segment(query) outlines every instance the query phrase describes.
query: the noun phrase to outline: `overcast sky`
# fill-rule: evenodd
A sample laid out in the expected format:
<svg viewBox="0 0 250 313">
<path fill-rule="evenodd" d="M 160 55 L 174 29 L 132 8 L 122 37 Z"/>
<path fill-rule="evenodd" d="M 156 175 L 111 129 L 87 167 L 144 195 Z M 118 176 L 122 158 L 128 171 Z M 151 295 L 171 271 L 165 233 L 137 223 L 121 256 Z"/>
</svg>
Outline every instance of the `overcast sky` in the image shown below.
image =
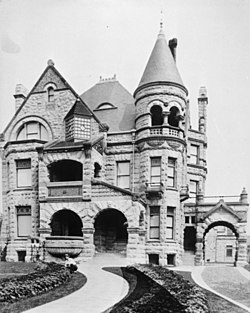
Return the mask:
<svg viewBox="0 0 250 313">
<path fill-rule="evenodd" d="M 138 85 L 160 29 L 161 9 L 163 13 L 164 29 L 167 39 L 178 37 L 177 65 L 185 85 L 189 91 L 192 124 L 193 128 L 197 128 L 197 101 L 199 86 L 206 86 L 208 91 L 208 149 L 207 153 L 208 171 L 206 190 L 206 195 L 239 195 L 244 186 L 250 194 L 250 166 L 249 162 L 250 126 L 249 116 L 250 108 L 250 0 L 105 0 L 0 0 L 0 37 L 1 41 L 0 58 L 0 131 L 1 133 L 14 113 L 14 100 L 13 96 L 16 84 L 21 83 L 31 89 L 47 65 L 47 59 L 53 59 L 56 67 L 74 89 L 80 94 L 98 82 L 100 76 L 111 77 L 115 74 L 122 85 L 132 93 Z"/>
</svg>

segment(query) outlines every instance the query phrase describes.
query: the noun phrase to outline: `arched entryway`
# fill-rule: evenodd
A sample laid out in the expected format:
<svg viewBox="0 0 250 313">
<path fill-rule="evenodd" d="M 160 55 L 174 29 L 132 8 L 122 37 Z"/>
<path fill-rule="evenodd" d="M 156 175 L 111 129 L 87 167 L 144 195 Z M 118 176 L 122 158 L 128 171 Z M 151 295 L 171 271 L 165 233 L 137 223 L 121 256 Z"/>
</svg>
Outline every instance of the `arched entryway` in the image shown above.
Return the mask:
<svg viewBox="0 0 250 313">
<path fill-rule="evenodd" d="M 232 265 L 236 265 L 238 257 L 238 239 L 239 235 L 233 225 L 227 222 L 223 221 L 218 221 L 213 223 L 208 226 L 204 233 L 203 240 L 203 260 L 206 265 L 213 264 L 219 264 L 217 263 Z"/>
<path fill-rule="evenodd" d="M 96 251 L 101 252 L 114 252 L 124 254 L 126 254 L 127 243 L 128 241 L 127 224 L 127 220 L 123 213 L 115 209 L 106 209 L 97 214 L 95 219 L 94 226 L 95 230 L 94 237 L 94 242 Z"/>
<path fill-rule="evenodd" d="M 76 213 L 72 211 L 67 209 L 62 209 L 64 210 L 57 211 L 52 217 L 50 225 L 52 230 L 51 235 L 52 236 L 76 236 L 81 237 L 83 236 L 82 231 L 83 224 L 81 219 Z"/>
<path fill-rule="evenodd" d="M 196 228 L 193 226 L 186 226 L 184 230 L 184 247 L 183 264 L 186 265 L 194 265 L 194 261 L 196 248 L 195 249 L 196 243 Z"/>
</svg>

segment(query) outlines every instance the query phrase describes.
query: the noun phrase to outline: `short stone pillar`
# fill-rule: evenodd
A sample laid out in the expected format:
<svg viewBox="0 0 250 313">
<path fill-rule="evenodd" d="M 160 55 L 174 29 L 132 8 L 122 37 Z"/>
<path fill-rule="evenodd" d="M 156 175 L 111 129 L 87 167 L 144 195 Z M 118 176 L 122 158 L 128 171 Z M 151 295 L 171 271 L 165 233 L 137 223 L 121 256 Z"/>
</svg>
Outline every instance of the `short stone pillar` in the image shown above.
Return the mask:
<svg viewBox="0 0 250 313">
<path fill-rule="evenodd" d="M 131 227 L 127 229 L 128 235 L 127 254 L 127 259 L 132 263 L 138 262 L 138 256 L 137 252 L 139 243 L 139 228 L 137 227 Z"/>
<path fill-rule="evenodd" d="M 203 252 L 203 238 L 197 236 L 196 243 L 196 248 L 195 261 L 195 265 L 198 266 L 204 265 Z"/>
<path fill-rule="evenodd" d="M 82 251 L 81 255 L 84 260 L 90 259 L 94 256 L 95 252 L 94 239 L 94 233 L 95 229 L 91 227 L 86 227 L 82 228 L 84 246 L 83 253 Z"/>
<path fill-rule="evenodd" d="M 237 254 L 238 252 L 236 266 L 244 266 L 248 264 L 247 259 L 247 238 L 239 238 L 238 241 L 238 249 Z"/>
</svg>

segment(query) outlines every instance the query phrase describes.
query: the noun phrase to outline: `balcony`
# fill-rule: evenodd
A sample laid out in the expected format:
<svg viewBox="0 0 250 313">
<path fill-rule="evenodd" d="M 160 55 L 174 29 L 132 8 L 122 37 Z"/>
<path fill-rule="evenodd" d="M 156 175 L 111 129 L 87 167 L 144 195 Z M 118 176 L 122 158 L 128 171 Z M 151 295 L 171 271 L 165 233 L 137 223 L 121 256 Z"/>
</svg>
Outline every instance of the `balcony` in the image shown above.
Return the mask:
<svg viewBox="0 0 250 313">
<path fill-rule="evenodd" d="M 179 128 L 167 125 L 162 125 L 164 126 L 154 126 L 150 127 L 150 135 L 162 135 L 174 137 L 178 138 L 183 139 L 183 131 Z"/>
<path fill-rule="evenodd" d="M 51 182 L 47 184 L 48 192 L 48 198 L 53 198 L 78 197 L 82 197 L 82 181 L 68 181 L 66 182 Z"/>
<path fill-rule="evenodd" d="M 52 255 L 56 257 L 64 257 L 66 253 L 67 254 L 72 257 L 76 257 L 77 256 L 82 252 L 83 248 L 83 237 L 67 236 L 49 236 L 51 237 L 46 237 L 45 245 L 45 249 Z"/>
<path fill-rule="evenodd" d="M 147 199 L 160 199 L 162 198 L 163 190 L 163 185 L 162 183 L 156 184 L 152 184 L 146 183 L 146 189 L 145 191 Z"/>
</svg>

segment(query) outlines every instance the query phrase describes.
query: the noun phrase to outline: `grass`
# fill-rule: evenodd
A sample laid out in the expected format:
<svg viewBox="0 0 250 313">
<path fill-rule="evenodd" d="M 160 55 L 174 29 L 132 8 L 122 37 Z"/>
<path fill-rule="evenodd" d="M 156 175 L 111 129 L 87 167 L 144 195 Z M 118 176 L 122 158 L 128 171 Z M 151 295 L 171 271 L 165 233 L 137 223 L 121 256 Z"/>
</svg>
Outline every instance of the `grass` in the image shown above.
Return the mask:
<svg viewBox="0 0 250 313">
<path fill-rule="evenodd" d="M 226 313 L 230 312 L 237 313 L 245 313 L 247 312 L 243 309 L 220 297 L 209 291 L 205 289 L 203 289 L 203 290 L 206 295 L 208 299 L 210 309 L 211 313 Z M 192 278 L 190 272 L 180 271 L 175 271 L 180 274 L 187 280 L 195 284 L 195 283 Z"/>
<path fill-rule="evenodd" d="M 30 298 L 22 299 L 16 302 L 10 303 L 0 303 L 0 313 L 17 313 L 22 312 L 35 307 L 55 300 L 65 296 L 81 288 L 85 284 L 87 280 L 85 276 L 79 272 L 75 272 L 72 276 L 72 278 L 64 284 L 50 291 Z M 0 262 L 0 270 L 2 274 L 0 275 L 0 279 L 4 277 L 9 277 L 17 275 L 26 274 L 33 272 L 36 265 L 35 263 L 25 263 L 17 262 L 13 263 L 5 262 Z"/>
<path fill-rule="evenodd" d="M 239 273 L 236 268 L 232 267 L 223 268 L 217 267 L 210 268 L 208 267 L 202 272 L 202 276 L 205 282 L 207 282 L 209 286 L 218 292 L 240 303 L 250 307 L 249 291 L 250 289 L 250 281 Z M 230 279 L 230 284 L 227 283 Z"/>
<path fill-rule="evenodd" d="M 127 280 L 129 284 L 129 291 L 128 295 L 117 304 L 111 308 L 105 311 L 104 313 L 117 313 L 128 312 L 130 307 L 132 303 L 140 298 L 142 298 L 144 294 L 148 292 L 149 286 L 142 279 L 138 280 L 137 276 L 127 271 L 126 268 L 117 268 L 111 267 L 105 269 L 110 272 L 121 276 L 121 269 L 123 278 Z M 204 292 L 207 296 L 211 313 L 226 313 L 230 312 L 237 313 L 246 313 L 246 311 L 234 305 L 230 302 L 218 296 L 207 290 L 203 289 Z M 177 273 L 181 274 L 185 279 L 190 281 L 190 282 L 194 283 L 191 276 L 191 273 L 189 272 L 178 271 Z M 160 306 L 159 310 L 154 312 L 155 313 L 160 312 L 164 312 Z M 134 313 L 135 311 L 129 311 Z M 164 311 L 167 312 L 172 312 L 170 311 Z"/>
</svg>

